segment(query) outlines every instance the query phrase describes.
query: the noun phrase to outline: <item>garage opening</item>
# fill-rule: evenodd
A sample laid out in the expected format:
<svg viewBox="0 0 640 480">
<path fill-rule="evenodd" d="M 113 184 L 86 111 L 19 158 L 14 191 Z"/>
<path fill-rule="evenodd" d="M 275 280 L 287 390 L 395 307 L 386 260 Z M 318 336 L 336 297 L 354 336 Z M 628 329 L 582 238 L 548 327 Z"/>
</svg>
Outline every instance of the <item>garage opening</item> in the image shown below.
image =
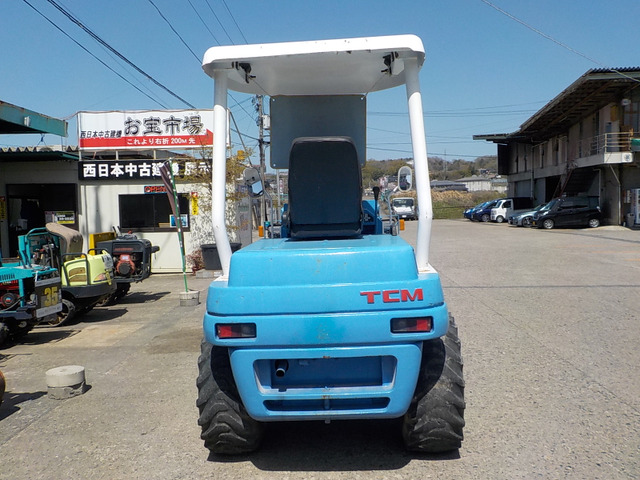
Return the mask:
<svg viewBox="0 0 640 480">
<path fill-rule="evenodd" d="M 4 257 L 16 257 L 18 253 L 18 236 L 26 234 L 31 229 L 44 227 L 47 222 L 54 221 L 74 229 L 78 229 L 77 184 L 7 184 L 7 191 L 9 230 L 9 252 L 3 252 Z"/>
</svg>

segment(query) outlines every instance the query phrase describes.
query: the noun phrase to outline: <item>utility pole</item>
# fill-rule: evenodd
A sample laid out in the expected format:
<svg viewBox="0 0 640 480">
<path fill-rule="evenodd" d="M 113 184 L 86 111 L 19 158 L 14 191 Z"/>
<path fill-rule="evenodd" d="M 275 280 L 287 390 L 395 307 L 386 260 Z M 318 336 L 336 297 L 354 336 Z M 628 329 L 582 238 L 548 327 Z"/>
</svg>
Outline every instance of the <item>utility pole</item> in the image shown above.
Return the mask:
<svg viewBox="0 0 640 480">
<path fill-rule="evenodd" d="M 260 175 L 262 183 L 263 191 L 266 189 L 265 172 L 266 174 L 265 158 L 264 124 L 263 107 L 263 95 L 256 95 L 256 106 L 258 114 L 258 123 L 259 133 L 258 137 L 260 162 Z M 268 221 L 266 198 L 266 191 L 264 192 L 261 198 L 261 209 L 263 213 L 264 222 Z"/>
</svg>

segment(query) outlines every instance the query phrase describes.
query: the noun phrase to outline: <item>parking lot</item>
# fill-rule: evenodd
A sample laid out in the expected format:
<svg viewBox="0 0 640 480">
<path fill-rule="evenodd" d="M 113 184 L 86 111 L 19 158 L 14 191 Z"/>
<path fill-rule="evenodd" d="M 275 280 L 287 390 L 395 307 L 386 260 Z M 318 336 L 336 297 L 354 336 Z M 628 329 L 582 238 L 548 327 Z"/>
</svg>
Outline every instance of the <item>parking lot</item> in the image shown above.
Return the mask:
<svg viewBox="0 0 640 480">
<path fill-rule="evenodd" d="M 71 326 L 35 329 L 20 344 L 9 344 L 0 350 L 0 367 L 7 379 L 7 392 L 0 408 L 0 479 L 114 479 L 277 478 L 281 479 L 360 478 L 521 479 L 541 478 L 632 479 L 640 477 L 640 381 L 636 373 L 640 362 L 640 232 L 617 227 L 541 230 L 459 220 L 438 220 L 433 223 L 430 262 L 440 272 L 447 302 L 458 323 L 464 356 L 467 401 L 465 439 L 459 452 L 439 457 L 405 453 L 396 422 L 359 421 L 324 423 L 284 423 L 269 425 L 262 450 L 244 457 L 211 458 L 198 436 L 195 381 L 208 279 L 189 277 L 189 287 L 200 291 L 200 306 L 180 307 L 177 293 L 184 289 L 182 275 L 154 275 L 133 289 L 118 305 L 96 309 Z M 65 401 L 48 398 L 45 371 L 61 365 L 84 365 L 90 389 L 83 395 Z M 417 223 L 408 222 L 403 236 L 412 241 Z M 393 269 L 381 259 L 380 268 Z"/>
</svg>

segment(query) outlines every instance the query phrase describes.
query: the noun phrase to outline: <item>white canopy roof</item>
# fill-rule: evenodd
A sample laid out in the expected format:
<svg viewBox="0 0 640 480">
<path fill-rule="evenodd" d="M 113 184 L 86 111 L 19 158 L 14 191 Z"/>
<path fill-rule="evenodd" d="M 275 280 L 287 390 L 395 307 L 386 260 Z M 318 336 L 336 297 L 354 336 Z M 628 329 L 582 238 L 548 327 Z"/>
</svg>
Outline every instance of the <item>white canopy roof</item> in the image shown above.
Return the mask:
<svg viewBox="0 0 640 480">
<path fill-rule="evenodd" d="M 416 58 L 419 68 L 423 63 L 425 55 L 422 42 L 416 35 L 399 35 L 361 38 L 213 47 L 204 54 L 203 70 L 212 77 L 215 70 L 227 70 L 229 89 L 250 94 L 261 94 L 270 96 L 285 95 L 361 94 L 391 88 L 405 83 L 404 72 L 404 58 Z"/>
</svg>

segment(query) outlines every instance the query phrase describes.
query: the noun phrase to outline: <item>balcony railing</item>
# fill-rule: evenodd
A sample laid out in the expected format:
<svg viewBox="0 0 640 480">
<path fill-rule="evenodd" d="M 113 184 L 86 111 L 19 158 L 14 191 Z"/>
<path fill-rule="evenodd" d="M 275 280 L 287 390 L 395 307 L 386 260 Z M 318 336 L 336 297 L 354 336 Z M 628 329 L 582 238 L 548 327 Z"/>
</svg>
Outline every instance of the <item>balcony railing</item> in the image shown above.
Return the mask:
<svg viewBox="0 0 640 480">
<path fill-rule="evenodd" d="M 629 132 L 623 132 L 621 133 L 607 133 L 586 139 L 583 139 L 579 144 L 579 157 L 586 157 L 605 153 L 620 152 L 626 152 L 631 151 L 631 141 L 633 137 L 633 134 Z"/>
</svg>

